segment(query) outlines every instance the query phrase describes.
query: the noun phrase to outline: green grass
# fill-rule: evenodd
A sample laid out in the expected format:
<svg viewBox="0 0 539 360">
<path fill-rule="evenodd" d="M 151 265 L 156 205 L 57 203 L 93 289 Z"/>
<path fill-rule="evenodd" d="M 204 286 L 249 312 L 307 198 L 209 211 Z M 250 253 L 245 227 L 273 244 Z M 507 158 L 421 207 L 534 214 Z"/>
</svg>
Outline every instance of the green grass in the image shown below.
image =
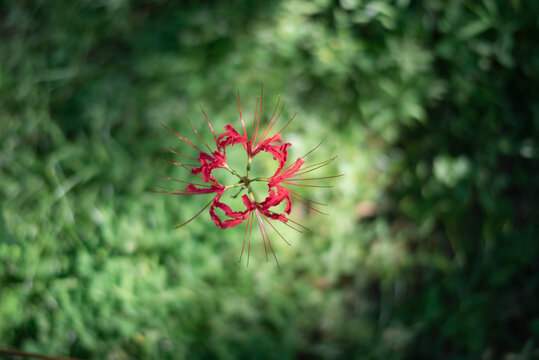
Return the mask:
<svg viewBox="0 0 539 360">
<path fill-rule="evenodd" d="M 456 359 L 486 358 L 533 359 L 539 352 L 539 302 L 538 245 L 536 237 L 537 155 L 539 55 L 536 50 L 538 6 L 524 1 L 361 1 L 291 1 L 262 5 L 257 2 L 186 2 L 177 5 L 161 1 L 0 2 L 0 348 L 95 359 L 267 358 Z M 251 119 L 261 82 L 265 93 L 263 115 L 269 119 L 278 94 L 287 99 L 283 120 L 299 114 L 282 136 L 291 143 L 293 160 L 324 140 L 323 146 L 309 157 L 312 164 L 338 154 L 338 160 L 319 175 L 346 174 L 332 181 L 334 188 L 309 190 L 304 193 L 328 205 L 329 218 L 295 205 L 294 215 L 314 231 L 300 234 L 284 229 L 290 248 L 275 234 L 270 235 L 281 267 L 266 259 L 259 234 L 254 237 L 249 267 L 239 262 L 244 226 L 220 231 L 206 213 L 181 229 L 171 230 L 194 215 L 209 200 L 151 193 L 160 185 L 169 186 L 159 175 L 183 178 L 182 171 L 165 163 L 165 146 L 181 151 L 186 149 L 161 123 L 189 134 L 188 118 L 209 139 L 199 104 L 203 105 L 215 128 L 240 124 L 233 95 L 239 88 L 246 119 Z"/>
</svg>

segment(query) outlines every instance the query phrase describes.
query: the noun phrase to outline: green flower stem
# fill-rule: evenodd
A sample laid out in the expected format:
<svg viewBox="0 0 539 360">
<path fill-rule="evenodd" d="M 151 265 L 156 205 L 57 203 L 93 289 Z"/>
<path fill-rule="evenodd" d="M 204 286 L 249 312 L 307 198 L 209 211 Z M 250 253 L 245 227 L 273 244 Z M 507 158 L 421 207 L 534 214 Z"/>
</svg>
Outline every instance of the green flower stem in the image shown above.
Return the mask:
<svg viewBox="0 0 539 360">
<path fill-rule="evenodd" d="M 247 164 L 247 168 L 246 172 L 247 170 L 246 178 L 250 177 L 249 176 L 249 174 L 251 167 L 252 157 L 250 156 L 249 155 Z"/>
<path fill-rule="evenodd" d="M 238 182 L 240 183 L 225 186 L 225 190 L 227 190 L 231 188 L 242 186 L 243 186 L 247 185 L 243 182 Z"/>
<path fill-rule="evenodd" d="M 236 194 L 231 196 L 231 198 L 235 198 L 234 199 L 238 197 L 245 188 L 243 185 Z"/>
<path fill-rule="evenodd" d="M 224 168 L 236 176 L 240 179 L 242 179 L 242 178 L 236 171 L 232 169 L 226 164 L 224 164 L 223 168 Z"/>
<path fill-rule="evenodd" d="M 251 201 L 255 203 L 256 201 L 256 197 L 255 199 L 254 193 L 249 185 L 247 185 L 248 192 L 249 198 L 250 196 Z"/>
</svg>

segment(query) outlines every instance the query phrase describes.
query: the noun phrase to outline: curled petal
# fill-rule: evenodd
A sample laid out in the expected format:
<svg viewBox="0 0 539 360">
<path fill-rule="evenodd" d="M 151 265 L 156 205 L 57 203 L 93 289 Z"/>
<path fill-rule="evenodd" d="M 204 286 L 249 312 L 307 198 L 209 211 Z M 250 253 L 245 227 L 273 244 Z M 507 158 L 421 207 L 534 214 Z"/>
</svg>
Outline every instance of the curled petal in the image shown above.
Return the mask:
<svg viewBox="0 0 539 360">
<path fill-rule="evenodd" d="M 223 193 L 217 195 L 214 199 L 209 211 L 210 215 L 212 219 L 219 228 L 223 229 L 236 226 L 243 222 L 248 216 L 252 210 L 249 205 L 246 210 L 242 211 L 234 211 L 226 204 L 219 201 Z M 226 216 L 231 218 L 223 221 L 215 212 L 216 207 L 222 210 Z"/>
<path fill-rule="evenodd" d="M 225 191 L 225 187 L 221 185 L 211 185 L 208 189 L 208 187 L 201 188 L 197 188 L 196 185 L 195 185 L 191 183 L 187 186 L 186 191 L 193 193 L 200 194 L 212 193 L 214 192 L 220 195 Z"/>
<path fill-rule="evenodd" d="M 272 207 L 279 205 L 281 202 L 289 197 L 290 191 L 287 189 L 281 186 L 277 186 L 277 192 L 274 191 L 276 190 L 271 189 L 268 196 L 267 197 L 264 201 L 259 204 L 259 208 L 263 210 L 266 210 Z"/>
<path fill-rule="evenodd" d="M 287 160 L 288 154 L 287 150 L 291 145 L 291 143 L 286 143 L 279 145 L 273 143 L 281 143 L 282 141 L 281 134 L 277 134 L 272 137 L 265 140 L 258 144 L 252 152 L 252 156 L 254 156 L 260 152 L 264 151 L 272 154 L 274 159 L 279 161 L 279 165 L 276 173 L 280 172 L 283 168 Z"/>
<path fill-rule="evenodd" d="M 256 203 L 253 203 L 249 198 L 247 195 L 243 195 L 242 198 L 242 200 L 247 209 L 247 210 L 251 211 L 255 210 L 256 206 Z"/>
<path fill-rule="evenodd" d="M 280 170 L 273 175 L 268 183 L 269 188 L 277 186 L 280 183 L 284 181 L 288 178 L 292 176 L 297 172 L 299 171 L 304 162 L 305 161 L 300 158 L 298 158 L 294 164 L 293 166 L 292 166 L 287 170 L 281 174 L 278 174 Z"/>
<path fill-rule="evenodd" d="M 264 147 L 263 149 L 268 152 L 272 154 L 274 159 L 278 160 L 279 164 L 278 168 L 276 172 L 277 173 L 281 171 L 286 163 L 288 155 L 287 149 L 292 145 L 289 143 L 285 143 L 279 146 L 275 145 L 269 145 Z"/>
<path fill-rule="evenodd" d="M 266 217 L 286 223 L 288 222 L 288 218 L 283 214 L 281 214 L 270 212 L 265 212 L 267 213 L 263 213 Z"/>
<path fill-rule="evenodd" d="M 273 143 L 278 143 L 282 142 L 281 134 L 277 134 L 263 141 L 256 146 L 255 153 L 259 152 L 260 151 L 259 149 L 265 146 L 267 146 Z"/>
<path fill-rule="evenodd" d="M 197 160 L 200 162 L 201 166 L 197 168 L 191 169 L 191 174 L 196 175 L 202 173 L 202 177 L 204 182 L 211 181 L 215 183 L 218 183 L 214 176 L 212 175 L 212 171 L 223 166 L 226 162 L 226 157 L 223 153 L 219 151 L 214 151 L 211 156 L 205 152 L 201 152 Z"/>
<path fill-rule="evenodd" d="M 264 214 L 267 217 L 287 223 L 288 220 L 285 214 L 290 214 L 292 205 L 290 195 L 290 191 L 282 186 L 276 186 L 277 192 L 275 190 L 271 189 L 267 198 L 257 206 L 260 212 Z M 284 201 L 286 201 L 286 207 L 283 213 L 281 214 L 276 213 L 270 210 L 270 208 L 280 205 Z"/>
<path fill-rule="evenodd" d="M 218 140 L 219 146 L 221 149 L 226 147 L 226 146 L 235 144 L 240 143 L 244 143 L 248 141 L 247 137 L 240 134 L 237 131 L 232 125 L 229 124 L 225 126 L 225 128 L 226 132 L 218 136 Z"/>
</svg>

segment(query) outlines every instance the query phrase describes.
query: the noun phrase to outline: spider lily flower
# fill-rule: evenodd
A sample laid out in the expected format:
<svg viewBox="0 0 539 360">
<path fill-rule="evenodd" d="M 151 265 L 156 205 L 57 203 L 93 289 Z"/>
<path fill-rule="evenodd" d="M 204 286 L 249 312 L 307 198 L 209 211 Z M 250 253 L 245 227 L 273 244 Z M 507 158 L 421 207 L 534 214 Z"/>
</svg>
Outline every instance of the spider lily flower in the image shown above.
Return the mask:
<svg viewBox="0 0 539 360">
<path fill-rule="evenodd" d="M 314 211 L 327 215 L 314 206 L 327 206 L 308 198 L 292 189 L 296 186 L 303 187 L 331 187 L 326 185 L 313 184 L 309 181 L 334 178 L 342 175 L 313 178 L 301 177 L 335 161 L 336 157 L 305 167 L 305 158 L 319 147 L 321 143 L 302 157 L 287 165 L 289 148 L 292 144 L 283 141 L 281 134 L 294 119 L 296 115 L 292 116 L 278 132 L 270 134 L 281 115 L 284 105 L 284 100 L 280 107 L 280 95 L 271 117 L 263 130 L 260 129 L 263 94 L 263 89 L 256 103 L 252 128 L 249 137 L 244 120 L 239 93 L 235 96 L 240 118 L 242 134 L 230 124 L 226 124 L 224 133 L 216 135 L 210 121 L 202 107 L 202 112 L 211 132 L 215 145 L 214 150 L 203 139 L 189 121 L 191 128 L 202 143 L 200 148 L 182 134 L 162 125 L 180 140 L 199 153 L 197 157 L 191 157 L 167 148 L 163 149 L 183 158 L 178 160 L 170 157 L 168 163 L 183 167 L 190 175 L 198 177 L 198 182 L 175 179 L 163 176 L 167 180 L 179 182 L 188 185 L 182 189 L 162 187 L 159 193 L 187 196 L 212 194 L 212 199 L 190 219 L 174 228 L 179 228 L 189 223 L 209 208 L 209 215 L 218 228 L 225 229 L 246 223 L 244 238 L 239 261 L 241 262 L 247 241 L 247 266 L 249 263 L 253 224 L 256 220 L 261 235 L 267 261 L 269 248 L 273 254 L 275 261 L 279 264 L 268 234 L 268 226 L 287 244 L 291 245 L 278 230 L 272 222 L 277 221 L 299 232 L 310 230 L 290 217 L 293 205 L 296 201 Z M 253 177 L 251 173 L 251 165 L 257 155 L 263 152 L 270 154 L 276 162 L 275 174 L 268 178 Z M 247 160 L 244 175 L 227 165 L 227 147 L 240 144 L 246 152 Z M 240 188 L 236 198 L 244 189 L 247 193 L 241 196 L 244 209 L 236 211 L 222 198 L 226 191 Z M 225 169 L 238 178 L 238 183 L 226 185 L 220 183 L 213 173 L 217 169 Z M 263 200 L 255 194 L 251 184 L 258 181 L 267 183 L 268 192 Z M 223 215 L 216 214 L 218 208 Z M 187 164 L 184 159 L 192 161 Z"/>
<path fill-rule="evenodd" d="M 214 198 L 214 199 L 209 212 L 212 219 L 219 228 L 224 229 L 238 225 L 248 218 L 251 212 L 255 209 L 255 205 L 251 203 L 242 196 L 242 200 L 244 200 L 244 205 L 246 206 L 246 210 L 242 211 L 232 211 L 229 205 L 226 204 L 219 201 L 222 195 L 220 194 Z M 223 221 L 215 212 L 215 208 L 220 208 L 229 219 Z"/>
</svg>

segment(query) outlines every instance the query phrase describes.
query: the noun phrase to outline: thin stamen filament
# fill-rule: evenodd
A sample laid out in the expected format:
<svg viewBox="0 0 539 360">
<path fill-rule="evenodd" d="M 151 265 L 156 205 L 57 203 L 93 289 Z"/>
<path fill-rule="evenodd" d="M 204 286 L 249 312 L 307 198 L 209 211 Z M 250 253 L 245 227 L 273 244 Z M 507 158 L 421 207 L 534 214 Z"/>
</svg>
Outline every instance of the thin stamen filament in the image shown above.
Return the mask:
<svg viewBox="0 0 539 360">
<path fill-rule="evenodd" d="M 283 236 L 275 227 L 265 215 L 261 213 L 262 216 L 266 221 L 274 230 L 283 240 L 287 245 L 291 246 L 291 245 Z"/>
<path fill-rule="evenodd" d="M 161 124 L 165 129 L 172 133 L 181 140 L 201 152 L 203 151 L 198 147 L 195 145 L 184 136 L 181 133 L 173 131 L 163 124 Z"/>
<path fill-rule="evenodd" d="M 219 149 L 219 145 L 212 126 L 210 121 L 202 107 L 202 105 L 200 105 L 201 110 L 204 116 L 211 131 L 215 142 L 216 144 L 217 149 Z"/>
<path fill-rule="evenodd" d="M 173 228 L 173 229 L 177 229 L 182 227 L 184 226 L 193 220 L 201 214 L 213 201 L 213 198 L 208 204 L 201 209 L 197 214 L 190 219 L 184 223 Z"/>
<path fill-rule="evenodd" d="M 188 121 L 192 129 L 197 136 L 203 143 L 208 149 L 210 153 L 210 154 L 214 152 L 213 151 L 209 146 L 203 139 L 198 132 L 194 127 L 189 119 L 188 120 Z"/>
<path fill-rule="evenodd" d="M 340 177 L 344 176 L 344 174 L 341 174 L 337 175 L 323 177 L 315 178 L 294 178 L 296 177 L 287 178 L 287 181 L 307 181 L 318 180 L 334 178 Z"/>
</svg>

